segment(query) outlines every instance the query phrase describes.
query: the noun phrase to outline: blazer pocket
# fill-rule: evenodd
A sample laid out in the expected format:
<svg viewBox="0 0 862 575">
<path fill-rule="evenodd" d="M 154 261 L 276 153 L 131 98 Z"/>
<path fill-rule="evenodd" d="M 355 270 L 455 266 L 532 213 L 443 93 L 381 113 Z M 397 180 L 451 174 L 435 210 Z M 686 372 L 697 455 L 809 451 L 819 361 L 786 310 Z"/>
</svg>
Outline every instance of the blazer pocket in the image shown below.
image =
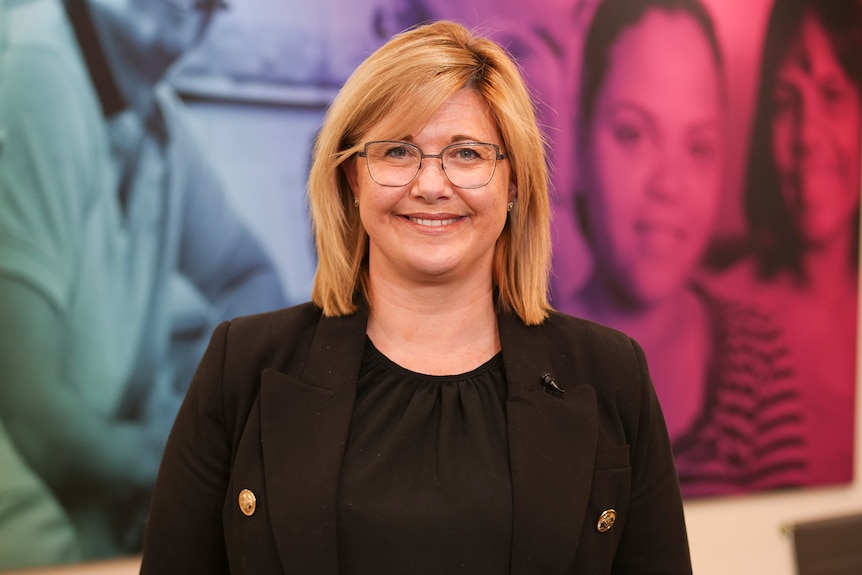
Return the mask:
<svg viewBox="0 0 862 575">
<path fill-rule="evenodd" d="M 628 445 L 619 445 L 605 448 L 599 447 L 596 454 L 595 466 L 596 472 L 604 470 L 622 469 L 626 469 L 630 467 L 630 450 Z"/>
<path fill-rule="evenodd" d="M 612 509 L 616 512 L 616 520 L 614 526 L 608 532 L 616 530 L 616 526 L 621 528 L 625 518 L 622 513 L 629 499 L 631 486 L 631 470 L 628 445 L 600 448 L 597 452 L 589 510 L 597 520 L 604 511 Z M 592 531 L 596 532 L 595 525 Z"/>
<path fill-rule="evenodd" d="M 581 543 L 586 549 L 590 549 L 591 561 L 597 572 L 610 572 L 610 567 L 626 522 L 631 486 L 631 471 L 628 444 L 603 448 L 601 446 L 597 452 L 593 481 Z"/>
</svg>

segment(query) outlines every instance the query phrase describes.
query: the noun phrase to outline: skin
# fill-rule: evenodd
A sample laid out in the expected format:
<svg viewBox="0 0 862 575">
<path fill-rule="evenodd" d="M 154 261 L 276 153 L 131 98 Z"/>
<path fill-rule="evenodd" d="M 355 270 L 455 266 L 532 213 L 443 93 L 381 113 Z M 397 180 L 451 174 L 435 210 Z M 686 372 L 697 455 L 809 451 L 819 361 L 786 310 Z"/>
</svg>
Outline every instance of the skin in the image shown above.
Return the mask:
<svg viewBox="0 0 862 575">
<path fill-rule="evenodd" d="M 164 0 L 88 0 L 96 29 L 119 88 L 126 100 L 144 116 L 148 113 L 152 104 L 153 89 L 175 63 L 190 49 L 200 41 L 212 19 L 212 9 L 184 11 Z"/>
<path fill-rule="evenodd" d="M 773 93 L 772 142 L 773 160 L 779 173 L 783 197 L 807 249 L 820 252 L 838 241 L 844 245 L 855 240 L 853 222 L 859 205 L 860 157 L 860 93 L 836 59 L 826 33 L 813 15 L 808 15 L 803 21 L 797 40 L 790 48 L 784 63 L 778 69 Z"/>
<path fill-rule="evenodd" d="M 711 339 L 709 320 L 701 302 L 689 283 L 709 238 L 721 190 L 724 140 L 722 129 L 724 110 L 720 73 L 704 33 L 689 15 L 654 9 L 620 34 L 610 53 L 610 65 L 596 99 L 595 116 L 586 130 L 587 144 L 580 163 L 585 185 L 584 198 L 594 262 L 593 272 L 569 311 L 621 329 L 639 340 L 647 352 L 656 388 L 665 410 L 669 432 L 674 438 L 687 429 L 701 409 Z M 685 46 L 684 58 L 678 47 Z"/>
<path fill-rule="evenodd" d="M 792 357 L 803 359 L 793 364 L 806 408 L 806 436 L 809 441 L 809 479 L 814 483 L 845 481 L 851 477 L 854 419 L 856 365 L 858 272 L 849 262 L 857 241 L 855 221 L 859 207 L 860 155 L 860 93 L 836 59 L 828 38 L 816 18 L 809 14 L 803 21 L 797 37 L 776 74 L 773 90 L 772 155 L 779 174 L 782 194 L 802 242 L 802 280 L 791 273 L 780 274 L 770 284 L 756 284 L 766 305 L 772 306 L 792 346 Z"/>
<path fill-rule="evenodd" d="M 722 145 L 721 125 L 723 108 L 716 64 L 700 29 L 689 16 L 653 10 L 638 24 L 623 32 L 612 50 L 612 64 L 597 98 L 596 114 L 589 132 L 589 153 L 584 168 L 587 178 L 587 203 L 598 275 L 615 292 L 618 305 L 636 307 L 652 306 L 681 289 L 702 254 L 710 234 L 721 187 Z M 686 45 L 685 58 L 679 57 L 678 46 Z"/>
<path fill-rule="evenodd" d="M 478 189 L 459 189 L 452 185 L 444 174 L 439 160 L 425 159 L 418 175 L 409 185 L 401 187 L 381 187 L 370 178 L 364 159 L 355 157 L 346 168 L 348 179 L 359 204 L 361 220 L 369 236 L 369 265 L 372 309 L 368 332 L 379 349 L 404 367 L 427 373 L 460 373 L 478 366 L 499 350 L 492 294 L 492 265 L 495 244 L 503 229 L 508 214 L 507 205 L 515 196 L 507 160 L 498 161 L 495 173 L 490 183 Z M 505 149 L 496 124 L 483 99 L 475 91 L 463 89 L 448 99 L 419 131 L 401 138 L 418 146 L 426 153 L 437 153 L 448 144 L 470 141 L 494 143 Z M 371 129 L 363 141 L 387 138 Z"/>
</svg>

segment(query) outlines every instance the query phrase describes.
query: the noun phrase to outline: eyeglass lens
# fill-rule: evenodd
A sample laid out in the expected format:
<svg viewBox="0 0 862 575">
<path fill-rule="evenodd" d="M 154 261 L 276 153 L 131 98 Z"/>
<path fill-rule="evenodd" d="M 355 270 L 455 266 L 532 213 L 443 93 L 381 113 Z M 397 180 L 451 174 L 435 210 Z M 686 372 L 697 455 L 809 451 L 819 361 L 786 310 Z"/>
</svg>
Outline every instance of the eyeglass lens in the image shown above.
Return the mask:
<svg viewBox="0 0 862 575">
<path fill-rule="evenodd" d="M 373 180 L 380 185 L 391 187 L 407 186 L 415 177 L 420 169 L 423 158 L 440 158 L 444 172 L 451 183 L 460 188 L 475 188 L 482 187 L 490 181 L 494 173 L 499 150 L 494 144 L 470 142 L 454 144 L 444 148 L 437 155 L 425 154 L 417 147 L 405 142 L 379 141 L 366 143 L 365 152 L 369 172 Z"/>
</svg>

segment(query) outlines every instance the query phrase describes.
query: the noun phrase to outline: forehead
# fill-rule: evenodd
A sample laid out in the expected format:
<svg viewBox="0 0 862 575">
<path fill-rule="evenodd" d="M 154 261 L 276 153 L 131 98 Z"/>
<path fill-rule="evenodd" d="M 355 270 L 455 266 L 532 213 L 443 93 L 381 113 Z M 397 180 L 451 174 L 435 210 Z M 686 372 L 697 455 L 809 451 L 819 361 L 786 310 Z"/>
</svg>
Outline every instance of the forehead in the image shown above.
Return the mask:
<svg viewBox="0 0 862 575">
<path fill-rule="evenodd" d="M 721 88 L 720 72 L 707 36 L 694 18 L 684 12 L 669 12 L 662 9 L 653 9 L 645 13 L 642 19 L 624 30 L 610 50 L 609 66 L 599 97 L 616 97 L 658 106 L 678 104 L 712 106 L 717 104 Z"/>
<path fill-rule="evenodd" d="M 499 130 L 495 117 L 485 99 L 475 90 L 461 89 L 448 98 L 424 119 L 417 120 L 408 101 L 370 130 L 368 135 L 376 139 L 392 139 L 418 141 L 431 139 L 446 141 L 455 141 L 469 139 L 474 139 L 499 143 Z"/>
<path fill-rule="evenodd" d="M 827 32 L 814 14 L 808 13 L 802 20 L 798 34 L 788 46 L 784 59 L 778 69 L 779 74 L 790 72 L 802 72 L 808 75 L 818 75 L 837 74 L 847 76 L 839 63 Z"/>
</svg>

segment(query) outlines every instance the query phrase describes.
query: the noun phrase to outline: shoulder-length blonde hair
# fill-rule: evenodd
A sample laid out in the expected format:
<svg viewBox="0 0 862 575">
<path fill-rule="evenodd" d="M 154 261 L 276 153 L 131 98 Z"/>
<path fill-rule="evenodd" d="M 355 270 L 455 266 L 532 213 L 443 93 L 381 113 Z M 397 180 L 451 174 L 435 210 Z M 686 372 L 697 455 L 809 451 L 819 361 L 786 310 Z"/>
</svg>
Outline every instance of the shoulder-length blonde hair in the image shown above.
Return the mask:
<svg viewBox="0 0 862 575">
<path fill-rule="evenodd" d="M 361 223 L 342 164 L 363 148 L 362 138 L 373 128 L 396 139 L 422 126 L 447 99 L 463 88 L 473 89 L 485 99 L 498 126 L 516 191 L 516 206 L 511 212 L 495 248 L 493 276 L 497 308 L 517 314 L 527 324 L 541 324 L 550 308 L 547 293 L 551 258 L 550 213 L 545 142 L 537 124 L 535 109 L 517 65 L 500 46 L 454 22 L 440 21 L 402 32 L 376 51 L 353 72 L 331 105 L 316 140 L 308 185 L 308 193 L 319 261 L 311 297 L 327 316 L 349 315 L 357 309 L 357 295 L 368 296 L 368 236 Z"/>
</svg>

